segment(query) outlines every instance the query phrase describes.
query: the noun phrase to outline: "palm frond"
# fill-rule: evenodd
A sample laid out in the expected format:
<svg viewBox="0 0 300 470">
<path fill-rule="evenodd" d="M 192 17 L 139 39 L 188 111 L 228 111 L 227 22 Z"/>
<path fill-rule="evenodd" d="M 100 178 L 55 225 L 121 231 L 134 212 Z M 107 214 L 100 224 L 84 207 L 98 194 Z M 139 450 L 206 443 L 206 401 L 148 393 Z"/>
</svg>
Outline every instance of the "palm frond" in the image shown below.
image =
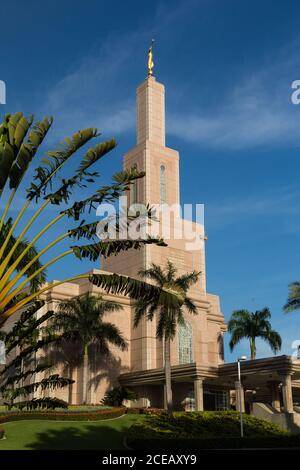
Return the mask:
<svg viewBox="0 0 300 470">
<path fill-rule="evenodd" d="M 192 300 L 188 297 L 185 297 L 184 304 L 185 307 L 187 308 L 188 312 L 195 315 L 196 314 L 198 314 L 198 311 L 196 306 Z"/>
<path fill-rule="evenodd" d="M 285 312 L 290 312 L 295 310 L 300 309 L 300 282 L 294 282 L 290 284 L 289 285 L 289 289 L 288 298 L 286 303 L 283 308 Z"/>
<path fill-rule="evenodd" d="M 201 272 L 193 271 L 193 272 L 185 274 L 176 278 L 176 284 L 177 284 L 185 290 L 187 291 L 190 287 L 198 281 L 199 277 L 201 274 Z"/>
<path fill-rule="evenodd" d="M 263 340 L 267 342 L 271 349 L 275 354 L 279 351 L 280 351 L 282 344 L 282 340 L 280 335 L 276 331 L 272 330 L 271 331 L 265 332 L 260 335 L 260 336 Z"/>
<path fill-rule="evenodd" d="M 150 267 L 150 268 L 140 270 L 138 273 L 141 277 L 145 279 L 149 279 L 156 282 L 161 287 L 165 284 L 166 280 L 164 273 L 161 267 L 152 263 Z"/>
<path fill-rule="evenodd" d="M 116 255 L 123 251 L 127 251 L 130 249 L 140 249 L 142 246 L 155 243 L 158 246 L 166 246 L 162 239 L 148 237 L 144 240 L 116 240 L 100 241 L 100 242 L 87 245 L 77 246 L 72 246 L 70 247 L 77 258 L 82 259 L 87 258 L 91 261 L 95 261 L 101 256 L 106 258 L 112 255 Z"/>
<path fill-rule="evenodd" d="M 27 190 L 27 198 L 31 200 L 35 199 L 36 201 L 43 195 L 44 195 L 53 177 L 63 164 L 65 164 L 73 154 L 90 140 L 98 135 L 96 128 L 87 128 L 73 134 L 72 137 L 64 139 L 57 147 L 54 151 L 47 151 L 47 158 L 42 159 L 43 166 L 39 166 L 35 171 L 34 179 L 37 183 L 32 182 L 30 186 Z"/>
<path fill-rule="evenodd" d="M 24 381 L 25 379 L 38 373 L 44 372 L 53 366 L 53 364 L 47 363 L 41 363 L 36 365 L 37 366 L 32 369 L 28 369 L 24 372 L 17 374 L 8 376 L 7 379 L 2 382 L 0 390 L 1 391 L 5 390 L 8 385 L 12 385 L 17 384 L 21 381 Z"/>
<path fill-rule="evenodd" d="M 89 149 L 86 153 L 85 156 L 81 162 L 79 167 L 77 171 L 78 174 L 84 174 L 88 168 L 89 168 L 101 158 L 116 147 L 117 144 L 115 139 L 112 139 L 98 144 L 94 147 Z"/>
<path fill-rule="evenodd" d="M 6 349 L 7 353 L 8 353 L 20 344 L 25 340 L 30 338 L 30 337 L 33 332 L 37 332 L 39 327 L 48 320 L 53 317 L 54 311 L 50 310 L 39 318 L 31 322 L 28 326 L 26 322 L 23 322 L 21 326 L 14 332 L 13 336 L 9 336 L 9 342 L 7 339 L 6 345 Z"/>
<path fill-rule="evenodd" d="M 231 338 L 229 343 L 230 351 L 234 351 L 233 350 L 238 343 L 248 335 L 245 334 L 245 330 L 241 327 L 237 327 L 232 331 L 231 329 Z"/>
<path fill-rule="evenodd" d="M 18 153 L 9 173 L 10 185 L 10 189 L 15 189 L 18 187 L 39 147 L 46 136 L 53 122 L 53 118 L 44 117 L 43 121 L 38 122 L 34 125 L 29 133 L 28 142 L 22 142 L 28 129 L 32 123 L 33 117 L 30 118 L 24 122 L 23 117 L 18 123 L 15 134 L 15 142 L 18 148 L 20 146 Z"/>
<path fill-rule="evenodd" d="M 39 387 L 42 391 L 50 389 L 53 390 L 58 388 L 62 388 L 71 384 L 75 382 L 74 380 L 68 378 L 62 377 L 57 374 L 53 374 L 48 377 L 41 380 L 42 381 L 32 383 L 19 388 L 14 390 L 14 399 L 21 396 L 25 396 L 36 391 Z"/>
<path fill-rule="evenodd" d="M 114 324 L 107 322 L 101 322 L 97 329 L 95 331 L 95 341 L 101 345 L 102 341 L 108 342 L 113 345 L 124 351 L 128 348 L 128 346 L 120 330 Z"/>
<path fill-rule="evenodd" d="M 117 182 L 108 186 L 103 186 L 98 190 L 91 196 L 85 199 L 80 201 L 76 201 L 72 206 L 61 212 L 65 214 L 70 218 L 73 218 L 74 220 L 78 220 L 81 214 L 82 214 L 86 211 L 91 212 L 92 209 L 96 209 L 98 205 L 107 202 L 113 202 L 119 198 L 124 192 L 124 191 L 129 189 L 131 184 L 138 178 L 142 178 L 145 174 L 144 172 L 139 172 L 135 169 L 120 172 L 114 175 L 113 180 Z"/>
</svg>

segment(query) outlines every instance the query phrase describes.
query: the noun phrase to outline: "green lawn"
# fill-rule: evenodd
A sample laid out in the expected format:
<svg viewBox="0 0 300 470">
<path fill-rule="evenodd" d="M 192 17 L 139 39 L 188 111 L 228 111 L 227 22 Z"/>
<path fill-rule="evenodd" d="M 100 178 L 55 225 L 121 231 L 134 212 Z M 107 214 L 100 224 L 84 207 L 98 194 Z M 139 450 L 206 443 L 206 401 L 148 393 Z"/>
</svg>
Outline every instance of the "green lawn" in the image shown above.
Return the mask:
<svg viewBox="0 0 300 470">
<path fill-rule="evenodd" d="M 65 450 L 82 450 L 86 449 L 90 450 L 107 449 L 123 449 L 123 442 L 124 432 L 135 422 L 141 419 L 140 415 L 129 414 L 116 419 L 91 422 L 59 422 L 35 420 L 30 420 L 18 421 L 1 424 L 0 427 L 5 429 L 7 440 L 0 440 L 0 450 Z"/>
</svg>

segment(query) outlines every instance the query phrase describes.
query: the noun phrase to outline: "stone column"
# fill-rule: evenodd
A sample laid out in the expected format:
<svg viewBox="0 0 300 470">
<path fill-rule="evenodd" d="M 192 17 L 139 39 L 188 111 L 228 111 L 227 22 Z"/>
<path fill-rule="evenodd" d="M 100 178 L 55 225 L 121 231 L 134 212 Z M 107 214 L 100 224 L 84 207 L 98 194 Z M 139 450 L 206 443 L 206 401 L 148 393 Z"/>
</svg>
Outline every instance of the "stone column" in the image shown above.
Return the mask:
<svg viewBox="0 0 300 470">
<path fill-rule="evenodd" d="M 236 402 L 236 411 L 240 411 L 240 402 L 241 404 L 241 411 L 244 412 L 245 412 L 245 407 L 244 390 L 242 384 L 241 385 L 239 381 L 236 381 L 235 384 Z"/>
<path fill-rule="evenodd" d="M 279 382 L 275 381 L 271 381 L 269 384 L 269 385 L 271 392 L 271 401 L 272 407 L 276 410 L 280 412 L 280 399 Z"/>
<path fill-rule="evenodd" d="M 291 381 L 291 374 L 287 374 L 282 376 L 282 391 L 283 399 L 284 411 L 287 413 L 292 413 L 294 412 L 293 407 L 292 386 Z"/>
<path fill-rule="evenodd" d="M 196 378 L 194 381 L 194 386 L 195 406 L 195 410 L 198 411 L 202 411 L 204 410 L 203 393 L 203 379 L 199 378 Z"/>
</svg>

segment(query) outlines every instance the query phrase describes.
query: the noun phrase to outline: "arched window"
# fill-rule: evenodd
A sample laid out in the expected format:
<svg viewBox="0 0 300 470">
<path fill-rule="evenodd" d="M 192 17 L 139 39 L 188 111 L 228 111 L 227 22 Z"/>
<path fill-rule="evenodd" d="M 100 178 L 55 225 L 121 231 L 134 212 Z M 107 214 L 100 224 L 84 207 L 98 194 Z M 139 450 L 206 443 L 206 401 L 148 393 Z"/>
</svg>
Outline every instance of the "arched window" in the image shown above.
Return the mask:
<svg viewBox="0 0 300 470">
<path fill-rule="evenodd" d="M 178 330 L 178 346 L 179 364 L 185 364 L 193 362 L 193 357 L 192 334 L 192 326 L 188 321 L 183 325 L 179 325 Z"/>
<path fill-rule="evenodd" d="M 132 184 L 132 198 L 131 203 L 134 204 L 138 202 L 138 180 L 134 180 Z M 134 163 L 133 167 L 136 171 L 137 169 L 137 165 L 135 164 Z"/>
<path fill-rule="evenodd" d="M 166 169 L 164 165 L 161 165 L 160 168 L 160 204 L 164 204 L 167 202 L 166 199 Z"/>
</svg>

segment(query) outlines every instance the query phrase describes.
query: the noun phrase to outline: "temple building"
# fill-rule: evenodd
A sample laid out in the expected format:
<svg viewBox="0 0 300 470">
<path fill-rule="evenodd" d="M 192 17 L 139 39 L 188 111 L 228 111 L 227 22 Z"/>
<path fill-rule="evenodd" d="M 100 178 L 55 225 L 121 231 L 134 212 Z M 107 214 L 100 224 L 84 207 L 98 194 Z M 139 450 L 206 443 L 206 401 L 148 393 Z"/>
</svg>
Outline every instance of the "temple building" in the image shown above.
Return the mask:
<svg viewBox="0 0 300 470">
<path fill-rule="evenodd" d="M 166 241 L 168 247 L 160 247 L 156 245 L 146 245 L 139 250 L 132 250 L 101 260 L 101 269 L 106 272 L 122 274 L 138 278 L 138 270 L 148 268 L 153 262 L 164 267 L 169 259 L 176 267 L 180 275 L 194 270 L 202 272 L 198 282 L 190 290 L 189 295 L 198 308 L 198 315 L 186 314 L 186 326 L 180 326 L 171 347 L 171 360 L 173 368 L 173 393 L 175 406 L 180 407 L 183 400 L 195 393 L 197 410 L 203 408 L 203 378 L 211 368 L 216 368 L 223 363 L 223 334 L 226 328 L 221 310 L 218 296 L 206 292 L 204 243 L 200 243 L 196 249 L 187 249 L 187 240 L 171 236 Z M 152 206 L 165 204 L 169 207 L 180 205 L 179 153 L 165 145 L 165 88 L 151 74 L 136 90 L 137 115 L 136 146 L 124 155 L 124 169 L 135 167 L 140 171 L 145 171 L 145 177 L 136 181 L 128 195 L 129 203 L 148 204 Z M 133 328 L 134 304 L 128 298 L 121 296 L 117 298 L 123 307 L 123 312 L 109 313 L 109 321 L 117 325 L 128 342 L 128 350 L 123 352 L 115 350 L 114 357 L 90 371 L 89 403 L 99 403 L 106 390 L 119 383 L 136 388 L 139 399 L 135 405 L 164 407 L 164 399 L 163 344 L 156 336 L 156 324 L 155 319 L 151 322 L 144 319 L 137 328 Z M 53 288 L 45 296 L 47 303 L 44 307 L 44 311 L 55 307 L 58 302 L 88 292 L 99 293 L 99 289 L 84 279 Z M 72 376 L 76 380 L 71 392 L 64 389 L 55 393 L 73 404 L 82 402 L 82 372 L 80 368 L 73 371 Z M 216 400 L 218 408 L 228 407 L 228 392 L 214 386 L 213 382 L 205 387 L 209 402 Z M 186 221 L 200 238 L 205 239 L 204 226 Z M 116 296 L 105 295 L 105 298 L 115 300 Z"/>
<path fill-rule="evenodd" d="M 197 307 L 198 315 L 185 315 L 185 326 L 180 326 L 171 345 L 172 382 L 174 409 L 183 409 L 183 404 L 187 398 L 192 399 L 196 410 L 226 410 L 233 406 L 247 410 L 267 419 L 280 420 L 284 416 L 293 414 L 295 402 L 299 399 L 300 362 L 292 360 L 288 355 L 248 361 L 242 364 L 242 388 L 237 381 L 237 363 L 224 364 L 223 337 L 226 328 L 218 295 L 206 292 L 205 231 L 203 223 L 189 222 L 194 231 L 198 233 L 203 242 L 198 248 L 190 249 L 185 238 L 170 237 L 167 241 L 167 248 L 149 244 L 138 250 L 132 250 L 101 261 L 101 271 L 94 269 L 94 273 L 103 271 L 137 277 L 140 269 L 148 268 L 153 263 L 164 267 L 169 259 L 176 267 L 180 275 L 194 270 L 202 272 L 198 282 L 188 292 Z M 112 348 L 111 357 L 104 360 L 98 359 L 90 366 L 88 402 L 95 404 L 100 402 L 106 391 L 119 384 L 130 387 L 137 392 L 138 400 L 128 406 L 165 407 L 163 344 L 156 336 L 156 321 L 143 320 L 137 328 L 133 328 L 134 304 L 128 297 L 104 294 L 105 299 L 117 301 L 123 306 L 123 311 L 109 313 L 109 321 L 118 326 L 128 343 L 128 350 L 122 351 Z M 135 167 L 146 173 L 145 177 L 136 181 L 127 196 L 130 203 L 176 206 L 180 204 L 179 153 L 166 145 L 165 106 L 165 87 L 150 74 L 136 89 L 136 145 L 124 155 L 124 169 Z M 55 308 L 58 302 L 89 292 L 104 293 L 84 279 L 57 286 L 45 294 L 46 304 L 40 313 Z M 84 390 L 82 367 L 72 367 L 72 374 L 75 384 L 55 392 L 56 396 L 73 404 L 81 404 Z M 70 373 L 65 364 L 61 373 Z"/>
</svg>

